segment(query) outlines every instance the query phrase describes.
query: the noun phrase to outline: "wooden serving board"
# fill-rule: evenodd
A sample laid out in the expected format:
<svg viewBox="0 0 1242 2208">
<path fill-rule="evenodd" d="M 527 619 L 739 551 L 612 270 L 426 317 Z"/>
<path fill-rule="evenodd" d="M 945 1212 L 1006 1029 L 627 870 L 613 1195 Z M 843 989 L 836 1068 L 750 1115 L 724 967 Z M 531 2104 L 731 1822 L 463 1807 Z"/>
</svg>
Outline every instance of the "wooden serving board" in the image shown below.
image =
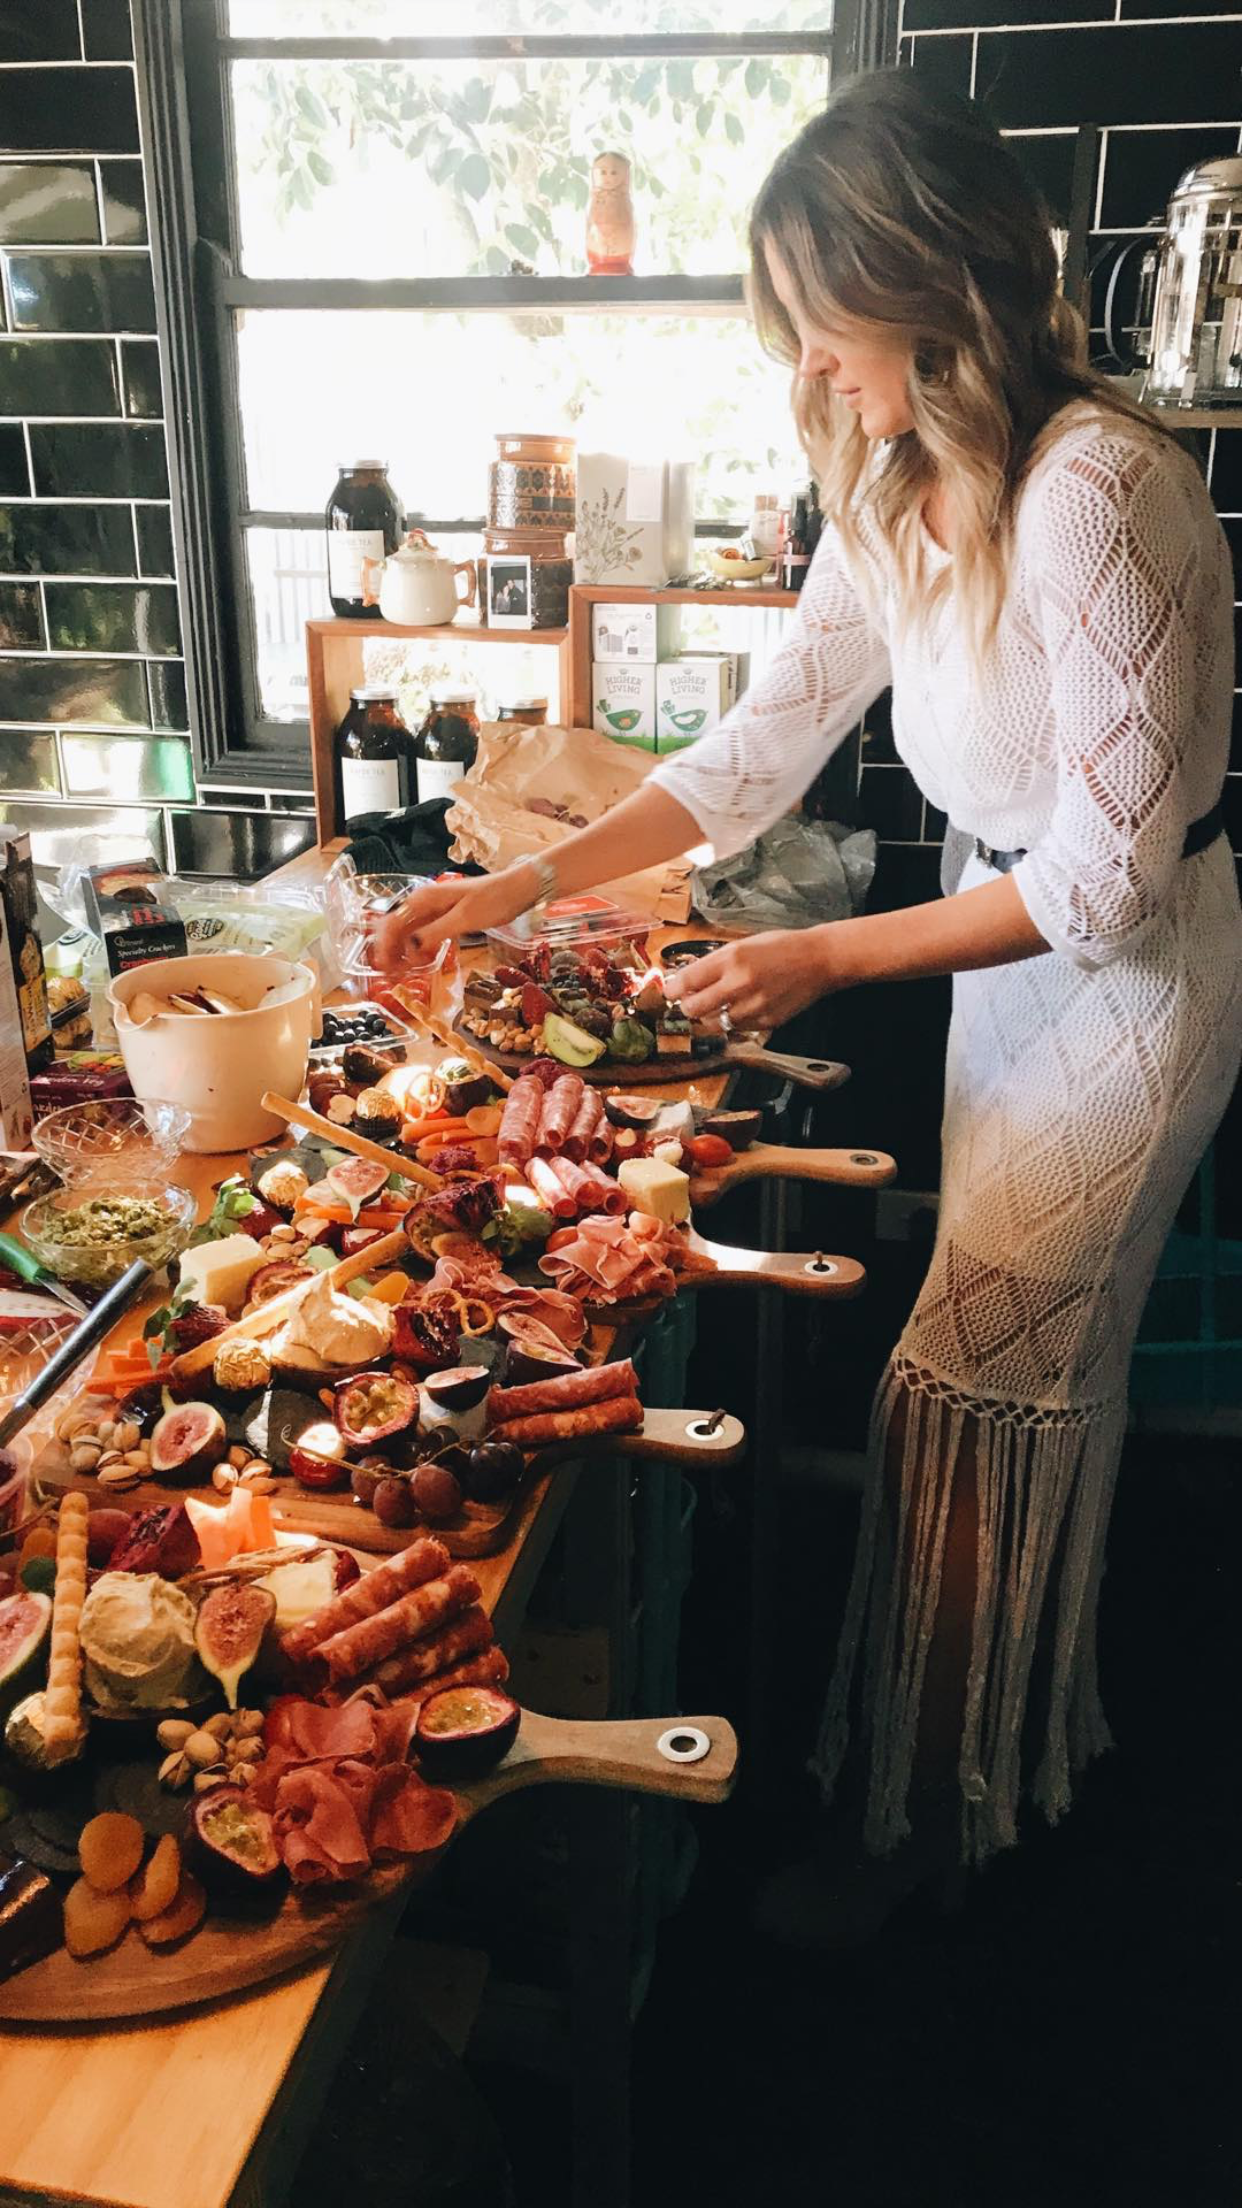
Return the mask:
<svg viewBox="0 0 1242 2208">
<path fill-rule="evenodd" d="M 655 1056 L 638 1064 L 606 1058 L 587 1068 L 564 1068 L 568 1071 L 579 1071 L 589 1084 L 629 1090 L 633 1087 L 672 1082 L 688 1082 L 744 1067 L 769 1074 L 818 1092 L 834 1090 L 850 1078 L 850 1067 L 838 1062 L 772 1051 L 756 1040 L 740 1033 L 730 1036 L 718 1051 L 700 1056 Z M 475 1036 L 463 1026 L 460 1014 L 454 1023 L 454 1033 L 506 1073 L 519 1074 L 529 1068 L 531 1058 L 500 1050 Z"/>
<path fill-rule="evenodd" d="M 756 1141 L 719 1168 L 693 1171 L 689 1195 L 695 1208 L 707 1208 L 731 1188 L 755 1179 L 783 1178 L 858 1188 L 877 1188 L 891 1181 L 897 1173 L 896 1161 L 886 1154 L 859 1149 L 800 1147 Z"/>
<path fill-rule="evenodd" d="M 413 1527 L 385 1528 L 370 1510 L 356 1503 L 349 1490 L 312 1491 L 301 1488 L 292 1477 L 281 1476 L 271 1502 L 277 1527 L 378 1556 L 397 1553 L 421 1535 L 434 1535 L 455 1558 L 469 1560 L 495 1555 L 507 1545 L 538 1480 L 557 1464 L 598 1454 L 621 1455 L 641 1461 L 690 1465 L 710 1456 L 714 1463 L 738 1461 L 745 1449 L 745 1428 L 730 1415 L 709 1433 L 697 1431 L 709 1414 L 690 1408 L 646 1409 L 640 1432 L 587 1436 L 530 1453 L 525 1474 L 508 1499 L 493 1505 L 467 1502 L 455 1519 L 433 1523 L 421 1520 Z M 54 1443 L 36 1468 L 44 1488 L 75 1488 L 87 1493 L 99 1508 L 115 1499 L 120 1507 L 139 1511 L 183 1501 L 187 1492 L 217 1504 L 224 1500 L 208 1486 L 188 1489 L 148 1480 L 115 1498 L 105 1495 L 94 1478 L 59 1464 Z"/>
<path fill-rule="evenodd" d="M 212 1909 L 202 1927 L 179 1950 L 149 1951 L 132 1925 L 116 1948 L 97 1958 L 76 1962 L 63 1948 L 0 1984 L 0 2021 L 52 2025 L 129 2019 L 192 2007 L 246 1990 L 331 1953 L 373 1906 L 429 1877 L 446 1851 L 442 1848 L 406 1863 L 382 1868 L 349 1889 L 286 1891 L 270 1917 L 229 1915 Z M 485 1778 L 457 1790 L 459 1832 L 494 1801 L 529 1787 L 556 1783 L 618 1787 L 705 1804 L 722 1802 L 732 1789 L 737 1757 L 737 1740 L 728 1722 L 717 1716 L 595 1723 L 560 1720 L 524 1710 L 518 1739 L 503 1763 Z M 678 1736 L 694 1726 L 709 1736 L 710 1752 L 694 1764 L 665 1760 L 656 1744 L 668 1731 Z"/>
</svg>

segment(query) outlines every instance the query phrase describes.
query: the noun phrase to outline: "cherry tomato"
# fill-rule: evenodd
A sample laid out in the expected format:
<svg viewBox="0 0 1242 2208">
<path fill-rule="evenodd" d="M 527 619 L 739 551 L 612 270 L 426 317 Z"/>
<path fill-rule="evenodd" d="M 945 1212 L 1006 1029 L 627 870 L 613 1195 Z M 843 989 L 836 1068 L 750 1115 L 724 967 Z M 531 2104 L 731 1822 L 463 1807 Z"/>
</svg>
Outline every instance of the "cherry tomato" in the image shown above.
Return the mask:
<svg viewBox="0 0 1242 2208">
<path fill-rule="evenodd" d="M 734 1154 L 728 1142 L 721 1136 L 707 1133 L 692 1137 L 683 1146 L 695 1165 L 705 1169 L 717 1169 L 729 1163 Z"/>
</svg>

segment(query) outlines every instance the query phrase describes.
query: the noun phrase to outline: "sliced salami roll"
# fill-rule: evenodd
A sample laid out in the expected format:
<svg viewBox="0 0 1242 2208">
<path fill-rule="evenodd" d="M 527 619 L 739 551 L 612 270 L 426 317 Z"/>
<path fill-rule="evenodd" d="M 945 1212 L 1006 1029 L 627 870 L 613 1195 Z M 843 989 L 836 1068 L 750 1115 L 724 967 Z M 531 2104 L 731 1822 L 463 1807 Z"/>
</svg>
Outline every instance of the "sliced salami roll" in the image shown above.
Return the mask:
<svg viewBox="0 0 1242 2208">
<path fill-rule="evenodd" d="M 583 1095 L 563 1143 L 563 1154 L 574 1162 L 582 1162 L 590 1153 L 591 1140 L 597 1125 L 604 1115 L 602 1098 L 597 1090 L 584 1087 Z"/>
<path fill-rule="evenodd" d="M 568 1072 L 560 1076 L 545 1097 L 537 1147 L 541 1153 L 550 1155 L 559 1152 L 580 1105 L 585 1085 L 580 1074 Z"/>
<path fill-rule="evenodd" d="M 575 1193 L 564 1185 L 563 1177 L 557 1169 L 562 1165 L 562 1158 L 546 1159 L 536 1156 L 529 1159 L 526 1169 L 530 1184 L 546 1209 L 557 1219 L 572 1219 L 577 1216 L 578 1205 Z"/>
<path fill-rule="evenodd" d="M 516 1080 L 506 1099 L 498 1135 L 498 1154 L 500 1162 L 524 1167 L 535 1149 L 545 1092 L 542 1083 L 525 1073 Z"/>
<path fill-rule="evenodd" d="M 429 1681 L 492 1644 L 494 1633 L 490 1617 L 476 1604 L 434 1633 L 381 1663 L 372 1675 L 372 1682 L 389 1695 L 401 1695 Z"/>
<path fill-rule="evenodd" d="M 538 1412 L 554 1412 L 635 1393 L 637 1386 L 637 1376 L 632 1362 L 628 1358 L 517 1386 L 491 1388 L 487 1401 L 489 1422 L 493 1424 Z"/>
<path fill-rule="evenodd" d="M 615 1140 L 615 1132 L 611 1124 L 603 1112 L 601 1099 L 601 1113 L 591 1136 L 588 1148 L 588 1157 L 591 1162 L 600 1165 L 606 1164 L 613 1153 Z"/>
<path fill-rule="evenodd" d="M 402 1696 L 394 1706 L 414 1717 L 429 1696 L 446 1688 L 462 1685 L 491 1685 L 501 1687 L 507 1682 L 510 1668 L 506 1657 L 498 1645 L 493 1644 L 480 1653 L 439 1671 L 406 1696 Z M 447 1630 L 451 1634 L 457 1629 L 451 1625 Z"/>
<path fill-rule="evenodd" d="M 636 1395 L 624 1395 L 560 1411 L 536 1413 L 513 1419 L 493 1429 L 494 1439 L 510 1441 L 523 1448 L 536 1448 L 553 1442 L 577 1439 L 596 1434 L 639 1430 L 644 1422 L 642 1406 Z"/>
<path fill-rule="evenodd" d="M 573 1162 L 562 1154 L 550 1160 L 549 1164 L 574 1206 L 572 1216 L 600 1213 L 619 1215 L 626 1210 L 626 1193 L 595 1166 Z"/>
<path fill-rule="evenodd" d="M 324 1642 L 381 1611 L 413 1589 L 448 1572 L 451 1560 L 448 1550 L 435 1538 L 417 1539 L 397 1555 L 356 1579 L 350 1586 L 302 1624 L 286 1631 L 281 1640 L 282 1653 L 293 1663 L 303 1662 Z"/>
<path fill-rule="evenodd" d="M 430 1633 L 476 1601 L 481 1590 L 478 1581 L 466 1566 L 454 1565 L 446 1574 L 417 1588 L 373 1616 L 320 1644 L 317 1654 L 327 1665 L 332 1681 L 357 1677 L 370 1671 L 399 1650 Z"/>
</svg>

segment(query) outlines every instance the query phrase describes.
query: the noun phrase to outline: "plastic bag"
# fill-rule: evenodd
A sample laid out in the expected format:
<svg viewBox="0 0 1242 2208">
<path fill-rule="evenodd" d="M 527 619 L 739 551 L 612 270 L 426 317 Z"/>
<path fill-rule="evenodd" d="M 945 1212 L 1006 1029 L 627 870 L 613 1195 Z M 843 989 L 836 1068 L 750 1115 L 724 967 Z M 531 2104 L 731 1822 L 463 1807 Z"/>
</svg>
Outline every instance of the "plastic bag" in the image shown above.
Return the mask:
<svg viewBox="0 0 1242 2208">
<path fill-rule="evenodd" d="M 872 829 L 852 830 L 841 824 L 787 816 L 768 829 L 748 850 L 693 874 L 692 902 L 704 920 L 748 932 L 807 927 L 847 917 L 863 908 L 876 866 L 876 835 Z"/>
</svg>

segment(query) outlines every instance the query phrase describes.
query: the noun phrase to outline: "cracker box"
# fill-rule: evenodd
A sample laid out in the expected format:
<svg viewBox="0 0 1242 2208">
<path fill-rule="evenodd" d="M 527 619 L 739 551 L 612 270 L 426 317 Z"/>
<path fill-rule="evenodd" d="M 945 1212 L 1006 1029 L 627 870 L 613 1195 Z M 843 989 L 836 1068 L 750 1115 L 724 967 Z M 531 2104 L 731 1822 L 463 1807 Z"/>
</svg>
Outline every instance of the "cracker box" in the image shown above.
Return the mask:
<svg viewBox="0 0 1242 2208">
<path fill-rule="evenodd" d="M 592 656 L 594 660 L 607 662 L 634 661 L 650 664 L 675 657 L 680 647 L 682 618 L 680 605 L 672 604 L 655 604 L 598 603 L 592 607 Z"/>
<path fill-rule="evenodd" d="M 656 726 L 656 668 L 652 665 L 633 661 L 597 662 L 592 665 L 593 728 L 617 741 L 650 750 L 655 748 Z"/>
<path fill-rule="evenodd" d="M 23 1151 L 29 1147 L 32 1122 L 31 1099 L 21 1012 L 11 950 L 11 939 L 4 902 L 0 899 L 0 1151 Z"/>
<path fill-rule="evenodd" d="M 153 860 L 136 859 L 88 869 L 83 877 L 83 899 L 88 925 L 104 941 L 109 970 L 114 977 L 146 962 L 186 955 L 187 943 L 184 921 L 158 904 L 163 875 Z"/>
<path fill-rule="evenodd" d="M 667 663 L 655 669 L 657 751 L 665 753 L 680 749 L 717 725 L 728 710 L 731 699 L 731 680 L 726 655 L 701 655 Z"/>
<path fill-rule="evenodd" d="M 694 469 L 691 463 L 665 460 L 643 461 L 606 453 L 578 454 L 574 574 L 575 583 L 662 587 L 689 574 L 692 565 L 694 537 Z"/>
<path fill-rule="evenodd" d="M 53 1055 L 52 1027 L 47 999 L 43 954 L 37 919 L 37 897 L 29 833 L 0 826 L 0 903 L 3 907 L 8 957 L 15 988 L 28 1072 L 32 1074 L 51 1063 Z"/>
</svg>

